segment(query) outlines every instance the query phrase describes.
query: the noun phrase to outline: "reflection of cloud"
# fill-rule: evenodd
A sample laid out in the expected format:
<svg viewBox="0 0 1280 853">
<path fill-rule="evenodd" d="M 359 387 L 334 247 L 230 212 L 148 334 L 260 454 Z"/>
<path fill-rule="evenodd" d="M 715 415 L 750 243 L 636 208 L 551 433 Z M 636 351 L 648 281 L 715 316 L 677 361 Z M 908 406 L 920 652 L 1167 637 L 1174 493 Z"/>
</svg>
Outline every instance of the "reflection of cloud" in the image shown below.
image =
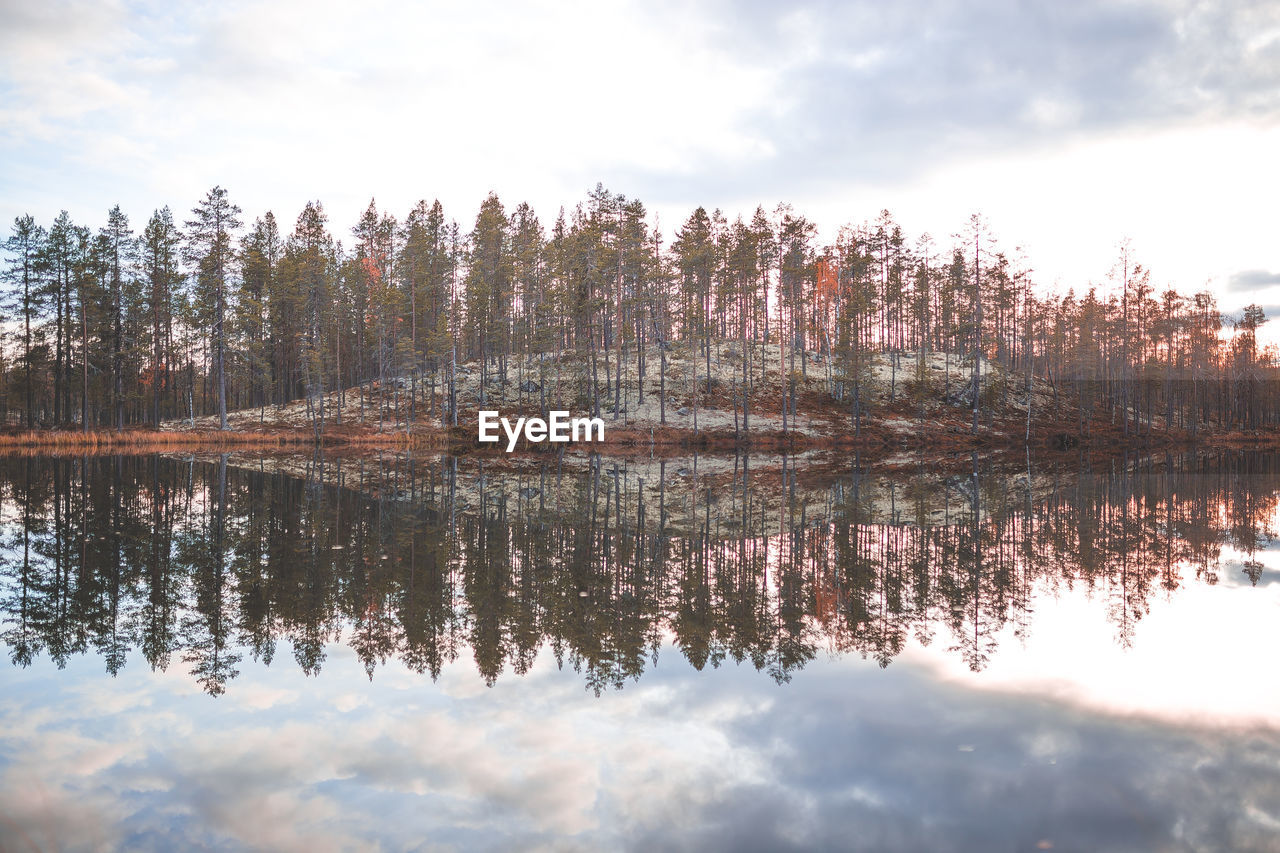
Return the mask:
<svg viewBox="0 0 1280 853">
<path fill-rule="evenodd" d="M 33 667 L 14 679 L 0 712 L 0 802 L 21 804 L 24 832 L 64 808 L 102 820 L 104 843 L 138 849 L 208 846 L 287 850 L 434 845 L 444 849 L 577 848 L 840 849 L 1025 849 L 1047 839 L 1066 849 L 1181 847 L 1261 850 L 1280 811 L 1280 737 L 1275 730 L 1201 729 L 1086 712 L 1037 697 L 975 691 L 939 682 L 906 665 L 885 670 L 854 660 L 817 661 L 787 687 L 742 666 L 695 672 L 669 647 L 660 665 L 636 685 L 596 698 L 545 653 L 529 678 L 507 679 L 477 695 L 454 696 L 421 677 L 408 689 L 397 664 L 371 685 L 357 668 L 344 678 L 337 667 L 312 680 L 290 669 L 247 668 L 237 688 L 220 699 L 170 691 L 179 685 L 138 667 L 111 681 L 74 662 L 67 673 Z M 56 687 L 73 678 L 108 707 L 117 693 L 144 694 L 147 702 L 101 717 Z M 51 822 L 57 844 L 74 849 L 95 844 L 89 820 Z M 259 687 L 298 695 L 294 703 L 260 709 L 236 697 Z M 369 701 L 341 714 L 334 705 L 357 690 Z M 33 727 L 11 718 L 37 712 L 47 724 Z M 467 661 L 452 666 L 474 678 Z"/>
<path fill-rule="evenodd" d="M 358 694 L 352 693 L 347 693 L 337 697 L 335 703 L 335 707 L 341 712 L 345 713 L 353 710 L 363 705 L 367 704 L 367 698 Z"/>
<path fill-rule="evenodd" d="M 259 684 L 246 685 L 246 690 L 237 691 L 237 701 L 247 707 L 257 711 L 265 710 L 280 704 L 288 704 L 298 700 L 297 691 L 281 689 Z"/>
<path fill-rule="evenodd" d="M 1158 849 L 1165 848 L 1262 849 L 1268 837 L 1264 827 L 1240 814 L 1241 806 L 1257 805 L 1273 816 L 1280 805 L 1279 739 L 1272 733 L 1247 737 L 1150 725 L 1135 725 L 1110 717 L 1084 714 L 1046 702 L 939 689 L 910 678 L 859 694 L 856 707 L 845 701 L 846 691 L 828 680 L 808 700 L 827 713 L 800 716 L 789 722 L 753 718 L 739 734 L 738 743 L 754 743 L 768 737 L 767 725 L 785 725 L 784 748 L 775 754 L 773 788 L 726 811 L 725 824 L 737 826 L 745 839 L 784 835 L 794 808 L 808 807 L 798 847 L 840 847 L 840 838 L 857 838 L 859 849 L 921 849 L 942 850 L 1029 849 L 1040 839 L 1056 841 L 1059 849 Z M 1255 745 L 1259 752 L 1249 755 L 1243 744 Z M 730 821 L 730 812 L 746 819 Z"/>
<path fill-rule="evenodd" d="M 116 820 L 118 804 L 113 791 L 85 793 L 69 785 L 56 787 L 43 784 L 40 776 L 18 776 L 22 784 L 12 785 L 13 777 L 6 773 L 0 780 L 3 795 L 0 799 L 0 850 L 95 850 L 122 849 L 121 833 Z"/>
<path fill-rule="evenodd" d="M 1256 662 L 1248 655 L 1224 655 L 1220 647 L 1203 642 L 1205 637 L 1230 636 L 1236 648 L 1268 648 L 1276 642 L 1275 614 L 1280 606 L 1280 585 L 1252 587 L 1243 575 L 1223 581 L 1193 580 L 1195 568 L 1184 564 L 1177 593 L 1152 596 L 1128 647 L 1120 644 L 1121 626 L 1103 604 L 1116 593 L 1082 585 L 1041 592 L 1036 598 L 1034 629 L 1018 635 L 1016 623 L 1004 627 L 997 652 L 976 682 L 961 662 L 937 645 L 909 648 L 898 661 L 927 669 L 938 680 L 975 689 L 1042 697 L 1100 716 L 1137 716 L 1178 726 L 1191 721 L 1236 729 L 1280 724 L 1280 681 L 1256 677 Z M 1217 576 L 1239 575 L 1244 554 L 1228 544 Z M 1280 551 L 1254 554 L 1263 563 L 1280 562 Z"/>
</svg>

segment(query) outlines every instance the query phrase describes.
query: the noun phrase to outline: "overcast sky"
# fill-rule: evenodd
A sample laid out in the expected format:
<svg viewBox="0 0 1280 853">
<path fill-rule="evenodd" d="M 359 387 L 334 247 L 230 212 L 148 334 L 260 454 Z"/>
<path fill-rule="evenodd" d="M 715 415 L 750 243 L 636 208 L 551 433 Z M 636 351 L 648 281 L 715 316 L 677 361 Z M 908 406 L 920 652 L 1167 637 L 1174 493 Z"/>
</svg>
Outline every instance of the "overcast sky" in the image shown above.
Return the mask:
<svg viewBox="0 0 1280 853">
<path fill-rule="evenodd" d="M 64 207 L 80 222 L 100 225 L 110 204 L 120 202 L 137 228 L 163 203 L 183 214 L 212 184 L 224 185 L 249 219 L 271 208 L 289 227 L 308 198 L 322 200 L 341 239 L 371 196 L 402 218 L 414 200 L 438 198 L 467 228 L 484 194 L 494 189 L 509 206 L 528 199 L 549 225 L 559 206 L 577 203 L 596 182 L 647 203 L 668 236 L 693 206 L 721 207 L 731 215 L 786 200 L 821 224 L 823 237 L 888 207 L 913 237 L 926 230 L 944 245 L 974 210 L 986 214 L 1004 248 L 1024 247 L 1040 282 L 1065 288 L 1104 280 L 1124 236 L 1155 281 L 1192 291 L 1211 283 L 1229 310 L 1250 301 L 1280 306 L 1280 4 L 1149 2 L 732 2 L 392 4 L 323 2 L 152 4 L 0 1 L 0 217 L 29 212 L 46 223 Z"/>
</svg>

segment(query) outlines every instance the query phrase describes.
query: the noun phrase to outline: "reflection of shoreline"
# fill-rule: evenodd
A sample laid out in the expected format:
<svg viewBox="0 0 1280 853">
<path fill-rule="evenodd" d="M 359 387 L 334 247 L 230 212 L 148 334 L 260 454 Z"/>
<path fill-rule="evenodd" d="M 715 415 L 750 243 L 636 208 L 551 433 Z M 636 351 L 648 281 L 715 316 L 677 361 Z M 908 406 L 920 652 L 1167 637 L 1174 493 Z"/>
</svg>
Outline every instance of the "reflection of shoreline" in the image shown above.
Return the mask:
<svg viewBox="0 0 1280 853">
<path fill-rule="evenodd" d="M 1083 455 L 1097 463 L 1136 453 L 1244 450 L 1280 450 L 1280 430 L 1238 431 L 1206 428 L 1197 434 L 1155 431 L 1125 435 L 1105 418 L 1089 423 L 1084 434 L 1076 417 L 1033 422 L 1028 442 L 1023 418 L 1006 413 L 983 422 L 975 434 L 953 411 L 923 416 L 906 409 L 890 411 L 861 425 L 855 434 L 836 408 L 786 429 L 763 414 L 754 415 L 757 425 L 742 432 L 722 422 L 733 422 L 734 413 L 708 408 L 703 417 L 715 426 L 695 428 L 679 422 L 690 416 L 673 417 L 671 424 L 603 420 L 607 428 L 601 440 L 569 449 L 568 455 L 603 454 L 675 458 L 697 453 L 803 454 L 823 452 L 858 456 L 866 462 L 888 464 L 949 464 L 949 458 L 976 452 L 985 457 L 1015 460 L 1030 451 L 1039 459 L 1072 464 Z M 314 429 L 287 425 L 260 425 L 254 418 L 245 417 L 226 431 L 174 421 L 157 430 L 146 428 L 93 431 L 38 429 L 0 432 L 0 455 L 66 455 L 174 452 L 214 453 L 223 452 L 376 454 L 381 452 L 448 453 L 497 459 L 508 455 L 506 438 L 496 443 L 479 442 L 475 423 L 454 427 L 427 424 L 383 429 L 357 424 L 329 424 L 318 435 Z M 515 456 L 537 459 L 559 452 L 559 448 L 521 438 L 514 447 Z M 536 409 L 522 413 L 536 418 Z"/>
<path fill-rule="evenodd" d="M 251 452 L 167 454 L 172 460 L 216 463 L 224 456 L 231 467 L 288 476 L 351 490 L 382 500 L 413 500 L 418 496 L 406 485 L 410 468 L 443 464 L 452 467 L 454 509 L 475 509 L 483 482 L 487 501 L 508 500 L 514 505 L 537 495 L 540 509 L 566 488 L 576 494 L 576 478 L 603 476 L 637 499 L 642 491 L 651 506 L 662 502 L 664 491 L 710 492 L 712 502 L 738 497 L 744 488 L 753 488 L 756 498 L 774 511 L 791 502 L 807 503 L 810 521 L 827 517 L 831 489 L 835 486 L 846 503 L 856 500 L 841 484 L 854 484 L 853 459 L 820 450 L 794 455 L 742 454 L 702 454 L 665 458 L 594 456 L 575 454 L 502 458 L 384 453 L 374 455 L 333 453 L 264 455 Z M 901 460 L 895 465 L 874 465 L 858 470 L 856 480 L 860 522 L 927 526 L 966 523 L 971 514 L 974 476 L 972 455 L 965 455 L 944 466 Z M 994 494 L 1006 490 L 1025 498 L 1029 482 L 1031 500 L 1042 501 L 1078 474 L 1053 468 L 1033 468 L 1029 478 L 1026 468 L 980 462 L 978 482 Z M 675 502 L 665 507 L 669 523 L 681 528 L 688 520 L 689 501 Z"/>
<path fill-rule="evenodd" d="M 1030 487 L 980 469 L 970 479 L 929 475 L 913 483 L 726 458 L 700 459 L 698 477 L 655 459 L 656 471 L 604 461 L 582 468 L 494 471 L 484 459 L 313 459 L 303 477 L 272 472 L 268 459 L 181 460 L 160 457 L 20 458 L 0 464 L 7 548 L 4 566 L 4 637 L 16 662 L 96 651 L 115 672 L 134 648 L 155 668 L 186 659 L 210 692 L 222 691 L 245 657 L 268 660 L 287 641 L 304 672 L 319 672 L 328 640 L 345 627 L 369 676 L 392 657 L 433 676 L 466 647 L 488 683 L 550 643 L 597 689 L 620 685 L 646 671 L 654 644 L 672 636 L 693 666 L 744 660 L 784 682 L 823 649 L 862 655 L 887 665 L 911 642 L 941 634 L 967 668 L 983 669 L 1007 628 L 1033 633 L 1038 590 L 1081 585 L 1095 592 L 1121 645 L 1130 644 L 1153 596 L 1173 593 L 1193 577 L 1216 582 L 1226 547 L 1253 555 L 1268 541 L 1280 487 L 1280 464 L 1270 456 L 1235 455 L 1152 463 L 1097 475 L 1033 475 Z"/>
</svg>

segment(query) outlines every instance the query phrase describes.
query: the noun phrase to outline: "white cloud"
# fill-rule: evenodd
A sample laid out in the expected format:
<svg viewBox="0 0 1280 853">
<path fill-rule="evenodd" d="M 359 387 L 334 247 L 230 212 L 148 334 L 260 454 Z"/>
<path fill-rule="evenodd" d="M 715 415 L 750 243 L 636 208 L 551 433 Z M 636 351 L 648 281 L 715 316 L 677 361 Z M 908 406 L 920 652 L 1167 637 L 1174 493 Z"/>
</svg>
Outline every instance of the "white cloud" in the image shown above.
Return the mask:
<svg viewBox="0 0 1280 853">
<path fill-rule="evenodd" d="M 719 3 L 695 7 L 663 3 L 352 4 L 285 2 L 200 5 L 71 3 L 8 7 L 0 31 L 0 159 L 0 218 L 29 211 L 47 221 L 65 206 L 79 222 L 97 223 L 117 200 L 138 223 L 163 203 L 183 212 L 214 183 L 225 185 L 250 218 L 270 208 L 287 224 L 310 198 L 322 199 L 341 238 L 371 197 L 401 216 L 418 197 L 439 197 L 464 226 L 491 188 L 509 202 L 531 200 L 546 221 L 600 180 L 661 212 L 668 234 L 695 203 L 744 211 L 785 198 L 830 229 L 886 207 L 940 236 L 958 227 L 973 209 L 987 211 L 1008 242 L 1026 244 L 1042 279 L 1076 285 L 1105 273 L 1116 240 L 1131 234 L 1156 274 L 1190 290 L 1245 268 L 1280 269 L 1261 199 L 1276 188 L 1277 14 L 1264 5 L 1217 11 L 1175 4 L 1087 5 L 1013 13 L 1001 4 L 956 8 L 929 2 L 891 7 L 810 2 L 781 11 L 771 4 Z"/>
</svg>

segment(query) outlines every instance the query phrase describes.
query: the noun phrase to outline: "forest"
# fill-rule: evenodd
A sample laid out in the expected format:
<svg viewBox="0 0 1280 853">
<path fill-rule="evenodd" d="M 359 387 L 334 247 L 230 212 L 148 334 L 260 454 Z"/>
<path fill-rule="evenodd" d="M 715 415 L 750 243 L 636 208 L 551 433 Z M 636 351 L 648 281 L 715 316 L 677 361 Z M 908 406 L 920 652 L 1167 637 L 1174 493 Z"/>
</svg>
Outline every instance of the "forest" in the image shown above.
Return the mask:
<svg viewBox="0 0 1280 853">
<path fill-rule="evenodd" d="M 986 362 L 1029 393 L 1034 377 L 1071 402 L 1080 423 L 1106 416 L 1126 435 L 1155 430 L 1262 429 L 1280 419 L 1275 352 L 1257 339 L 1266 317 L 1257 305 L 1226 318 L 1208 290 L 1191 295 L 1160 287 L 1126 242 L 1101 280 L 1053 294 L 1037 284 L 1029 259 L 1001 247 L 986 220 L 976 213 L 953 236 L 909 238 L 886 209 L 873 220 L 840 228 L 833 244 L 819 245 L 817 225 L 787 204 L 733 218 L 698 206 L 666 241 L 641 202 L 599 187 L 546 227 L 526 202 L 509 209 L 492 193 L 468 229 L 447 216 L 440 202 L 420 201 L 401 219 L 372 202 L 347 234 L 335 234 L 319 201 L 306 204 L 289 231 L 269 210 L 250 223 L 223 187 L 214 187 L 184 216 L 158 208 L 139 230 L 117 205 L 98 229 L 74 223 L 65 211 L 45 227 L 28 215 L 17 218 L 5 242 L 3 343 L 0 347 L 0 422 L 12 429 L 118 430 L 210 415 L 226 430 L 228 411 L 277 407 L 303 399 L 318 435 L 325 427 L 327 393 L 396 388 L 399 418 L 411 425 L 458 425 L 458 371 L 479 372 L 479 397 L 522 376 L 568 375 L 575 403 L 594 414 L 623 411 L 624 398 L 658 382 L 665 425 L 669 354 L 681 353 L 694 369 L 687 383 L 694 406 L 730 402 L 745 431 L 758 412 L 795 420 L 814 400 L 796 389 L 818 364 L 827 378 L 822 405 L 845 414 L 851 434 L 877 413 L 865 389 L 877 356 L 903 360 L 906 397 L 934 352 L 958 355 L 967 373 L 952 404 L 971 412 L 974 433 L 991 398 L 980 386 Z M 733 380 L 713 379 L 713 362 L 727 349 L 736 354 Z"/>
</svg>

